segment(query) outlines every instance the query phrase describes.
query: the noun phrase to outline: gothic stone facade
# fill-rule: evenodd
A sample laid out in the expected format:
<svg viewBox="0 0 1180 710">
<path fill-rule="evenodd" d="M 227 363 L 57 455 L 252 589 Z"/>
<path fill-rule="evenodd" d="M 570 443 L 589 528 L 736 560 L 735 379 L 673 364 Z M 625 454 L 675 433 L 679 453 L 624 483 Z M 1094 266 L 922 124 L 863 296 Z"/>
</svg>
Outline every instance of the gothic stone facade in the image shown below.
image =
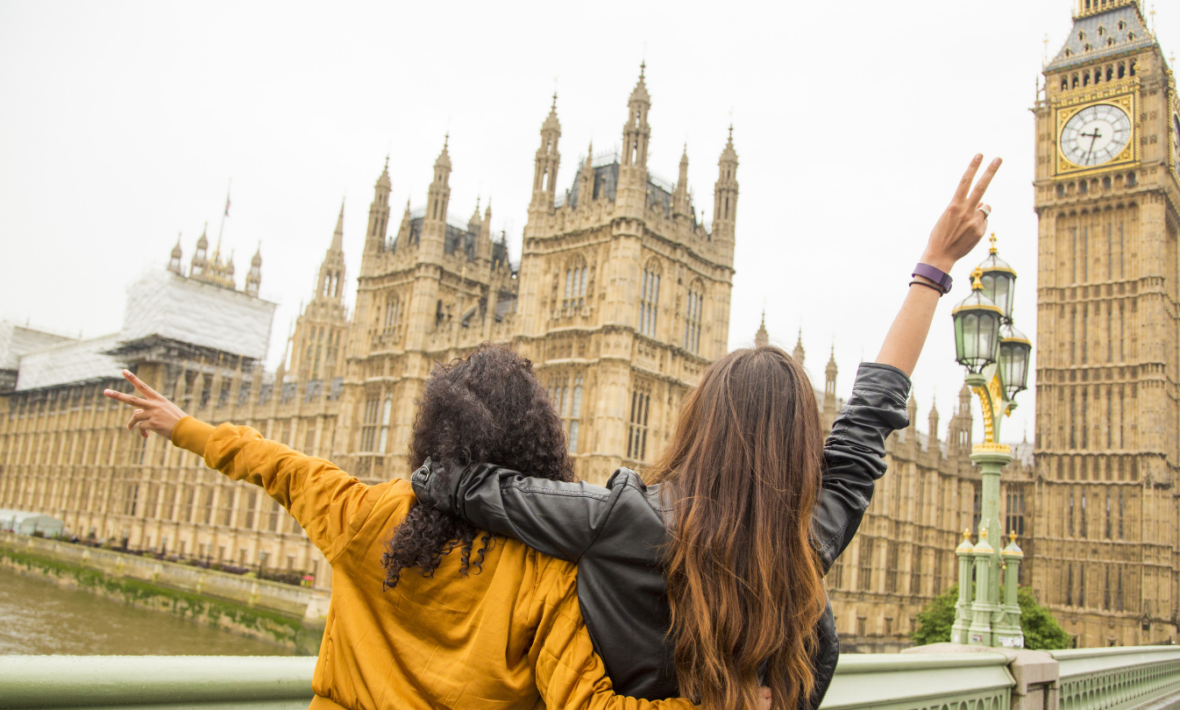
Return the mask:
<svg viewBox="0 0 1180 710">
<path fill-rule="evenodd" d="M 651 101 L 642 73 L 628 101 L 621 153 L 595 154 L 591 148 L 578 167 L 572 189 L 557 194 L 560 128 L 555 104 L 542 126 L 520 268 L 510 265 L 505 243 L 491 234 L 491 206 L 466 221 L 449 216 L 451 160 L 446 144 L 436 162 L 423 209 L 405 211 L 398 225 L 390 225 L 388 165 L 374 187 L 353 314 L 344 306 L 343 211 L 322 264 L 315 292 L 297 322 L 279 370 L 272 374 L 233 347 L 202 346 L 171 337 L 83 344 L 89 357 L 111 361 L 82 379 L 63 376 L 45 386 L 21 387 L 0 396 L 0 507 L 39 510 L 62 518 L 75 535 L 117 540 L 134 548 L 245 565 L 316 573 L 318 586 L 330 586 L 329 569 L 294 521 L 256 488 L 223 479 L 189 454 L 154 439 L 134 438 L 121 428 L 126 414 L 100 396 L 103 387 L 121 387 L 117 368 L 126 365 L 200 419 L 246 424 L 294 448 L 330 458 L 362 479 L 372 482 L 410 474 L 405 454 L 418 398 L 434 364 L 462 356 L 484 342 L 507 343 L 533 361 L 565 423 L 578 475 L 600 483 L 619 465 L 638 467 L 657 456 L 671 432 L 682 399 L 708 363 L 726 352 L 738 192 L 738 160 L 731 135 L 719 158 L 712 226 L 705 226 L 687 188 L 688 154 L 681 158 L 679 182 L 668 185 L 647 171 Z M 257 298 L 262 257 L 254 255 L 244 293 L 234 291 L 233 267 L 202 235 L 185 278 L 179 243 L 168 266 L 177 277 L 244 298 Z"/>
</svg>

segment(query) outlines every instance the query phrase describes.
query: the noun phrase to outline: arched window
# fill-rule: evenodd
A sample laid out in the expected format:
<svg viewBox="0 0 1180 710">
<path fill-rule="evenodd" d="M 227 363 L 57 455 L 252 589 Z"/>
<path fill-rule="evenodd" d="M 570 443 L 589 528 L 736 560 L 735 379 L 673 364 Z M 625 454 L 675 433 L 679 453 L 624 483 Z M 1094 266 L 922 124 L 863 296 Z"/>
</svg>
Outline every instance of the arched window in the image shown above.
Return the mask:
<svg viewBox="0 0 1180 710">
<path fill-rule="evenodd" d="M 565 289 L 563 303 L 563 308 L 573 307 L 578 309 L 584 305 L 587 286 L 587 268 L 584 261 L 578 256 L 567 268 L 565 274 Z"/>
<path fill-rule="evenodd" d="M 582 399 L 583 383 L 583 379 L 581 375 L 577 375 L 574 379 L 574 385 L 570 407 L 568 429 L 569 453 L 577 453 L 580 422 L 580 414 Z"/>
<path fill-rule="evenodd" d="M 685 315 L 684 349 L 695 354 L 699 353 L 699 345 L 703 304 L 703 285 L 699 282 L 695 282 L 688 291 Z"/>
<path fill-rule="evenodd" d="M 655 337 L 657 324 L 660 281 L 660 276 L 658 272 L 658 264 L 653 261 L 644 269 L 642 278 L 639 311 L 639 318 L 638 329 L 640 333 L 649 337 Z"/>
<path fill-rule="evenodd" d="M 361 437 L 360 451 L 367 453 L 373 452 L 375 450 L 377 427 L 380 411 L 380 404 L 381 400 L 375 396 L 371 396 L 365 401 L 364 416 Z"/>
<path fill-rule="evenodd" d="M 391 419 L 392 403 L 392 397 L 388 394 L 385 398 L 381 418 L 381 426 L 378 445 L 378 453 L 384 454 L 387 450 L 389 427 Z"/>
<path fill-rule="evenodd" d="M 634 460 L 641 461 L 645 460 L 648 423 L 648 416 L 651 398 L 650 385 L 638 384 L 632 392 L 627 449 L 627 457 Z"/>
<path fill-rule="evenodd" d="M 384 333 L 391 333 L 397 330 L 400 319 L 400 313 L 401 309 L 400 302 L 396 295 L 391 295 L 388 299 L 386 305 L 384 325 Z"/>
</svg>

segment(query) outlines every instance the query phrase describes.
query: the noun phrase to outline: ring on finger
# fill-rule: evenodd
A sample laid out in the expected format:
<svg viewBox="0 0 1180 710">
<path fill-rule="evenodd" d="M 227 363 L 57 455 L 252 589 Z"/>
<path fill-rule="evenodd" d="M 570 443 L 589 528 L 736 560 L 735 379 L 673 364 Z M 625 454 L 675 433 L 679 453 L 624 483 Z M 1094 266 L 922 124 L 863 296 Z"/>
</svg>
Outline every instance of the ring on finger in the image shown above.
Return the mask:
<svg viewBox="0 0 1180 710">
<path fill-rule="evenodd" d="M 991 208 L 985 205 L 986 206 L 981 206 L 976 209 L 984 213 L 986 219 L 990 218 Z"/>
</svg>

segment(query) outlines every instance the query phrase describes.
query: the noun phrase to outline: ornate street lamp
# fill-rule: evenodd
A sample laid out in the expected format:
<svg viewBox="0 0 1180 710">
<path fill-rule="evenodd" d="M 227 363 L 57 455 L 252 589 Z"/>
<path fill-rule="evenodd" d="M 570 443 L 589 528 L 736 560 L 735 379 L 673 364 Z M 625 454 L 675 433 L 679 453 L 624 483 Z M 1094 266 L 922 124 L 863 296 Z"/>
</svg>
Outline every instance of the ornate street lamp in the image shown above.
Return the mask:
<svg viewBox="0 0 1180 710">
<path fill-rule="evenodd" d="M 1026 389 L 1032 344 L 1012 323 L 1012 313 L 1016 272 L 998 257 L 993 234 L 988 257 L 972 274 L 972 293 L 952 311 L 956 341 L 956 360 L 969 370 L 965 381 L 980 399 L 983 415 L 984 441 L 974 446 L 970 459 L 979 467 L 982 480 L 979 543 L 972 546 L 968 537 L 956 551 L 960 564 L 960 578 L 969 580 L 973 569 L 976 581 L 973 601 L 968 602 L 968 595 L 961 593 L 952 630 L 952 642 L 972 645 L 1022 647 L 1024 642 L 1018 606 L 1012 603 L 1018 566 L 1012 550 L 1006 551 L 1007 559 L 1000 552 L 1003 530 L 1000 524 L 1000 477 L 1003 467 L 1013 460 L 1011 448 L 999 442 L 1001 419 L 1015 408 L 1014 396 Z M 989 531 L 998 544 L 993 546 L 987 542 Z M 1007 588 L 1009 600 L 1002 595 L 1001 583 Z"/>
<path fill-rule="evenodd" d="M 1015 407 L 1014 396 L 1027 388 L 1029 363 L 1032 350 L 1032 345 L 1028 338 L 1013 326 L 1010 320 L 1001 327 L 999 363 L 1000 376 L 1004 386 L 1006 398 L 1011 402 L 1010 409 Z"/>
<path fill-rule="evenodd" d="M 1016 272 L 1005 262 L 997 256 L 996 239 L 994 232 L 990 238 L 989 256 L 979 265 L 983 293 L 1000 308 L 1006 322 L 1011 322 L 1014 289 L 1016 278 Z"/>
<path fill-rule="evenodd" d="M 984 294 L 980 277 L 981 271 L 978 267 L 972 274 L 972 293 L 952 310 L 956 341 L 956 360 L 968 369 L 972 375 L 977 375 L 986 367 L 997 360 L 1000 331 L 1004 313 L 993 301 Z"/>
</svg>

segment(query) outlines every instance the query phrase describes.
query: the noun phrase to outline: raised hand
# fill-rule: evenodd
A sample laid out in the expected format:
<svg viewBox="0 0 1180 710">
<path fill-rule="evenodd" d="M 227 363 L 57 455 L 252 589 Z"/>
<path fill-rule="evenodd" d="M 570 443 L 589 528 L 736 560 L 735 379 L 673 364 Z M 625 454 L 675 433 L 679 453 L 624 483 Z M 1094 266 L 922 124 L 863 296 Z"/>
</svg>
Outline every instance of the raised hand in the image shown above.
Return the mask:
<svg viewBox="0 0 1180 710">
<path fill-rule="evenodd" d="M 187 415 L 175 404 L 155 391 L 127 369 L 121 373 L 136 389 L 143 397 L 137 397 L 109 389 L 104 390 L 103 394 L 107 397 L 131 406 L 135 408 L 127 424 L 128 431 L 137 431 L 146 439 L 151 431 L 170 440 L 173 429 L 178 422 Z"/>
<path fill-rule="evenodd" d="M 972 190 L 972 185 L 983 159 L 982 154 L 976 154 L 961 180 L 949 205 L 939 219 L 931 233 L 926 249 L 920 261 L 948 273 L 957 261 L 970 253 L 986 232 L 991 207 L 982 202 L 985 192 L 1002 163 L 1002 159 L 997 158 L 992 161 Z"/>
</svg>

